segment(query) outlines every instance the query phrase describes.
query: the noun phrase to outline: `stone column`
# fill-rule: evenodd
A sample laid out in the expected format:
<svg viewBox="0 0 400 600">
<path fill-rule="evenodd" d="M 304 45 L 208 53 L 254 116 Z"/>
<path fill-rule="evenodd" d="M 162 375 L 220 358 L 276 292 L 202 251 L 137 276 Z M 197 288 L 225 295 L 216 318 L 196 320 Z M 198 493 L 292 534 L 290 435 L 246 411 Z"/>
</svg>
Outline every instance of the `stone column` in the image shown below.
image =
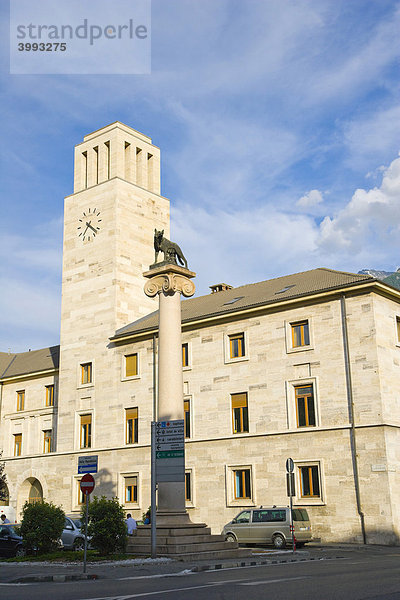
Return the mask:
<svg viewBox="0 0 400 600">
<path fill-rule="evenodd" d="M 159 340 L 158 363 L 158 421 L 184 419 L 182 361 L 181 318 L 181 294 L 187 297 L 194 295 L 195 287 L 191 280 L 196 274 L 187 269 L 174 264 L 166 263 L 161 263 L 143 274 L 148 279 L 144 288 L 146 295 L 153 297 L 159 294 Z M 187 524 L 190 520 L 185 507 L 185 484 L 183 476 L 183 481 L 175 482 L 160 482 L 158 486 L 158 498 L 157 525 L 171 524 L 172 525 Z"/>
</svg>

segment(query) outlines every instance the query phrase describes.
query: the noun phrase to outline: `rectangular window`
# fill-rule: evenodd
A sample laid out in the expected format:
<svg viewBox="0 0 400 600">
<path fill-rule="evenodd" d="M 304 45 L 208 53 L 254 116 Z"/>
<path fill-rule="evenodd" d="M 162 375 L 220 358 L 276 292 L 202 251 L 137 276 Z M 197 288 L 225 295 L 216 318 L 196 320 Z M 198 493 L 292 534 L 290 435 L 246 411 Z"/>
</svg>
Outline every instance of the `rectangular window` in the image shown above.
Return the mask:
<svg viewBox="0 0 400 600">
<path fill-rule="evenodd" d="M 397 339 L 397 343 L 400 343 L 400 318 L 398 315 L 396 318 L 396 325 Z"/>
<path fill-rule="evenodd" d="M 300 491 L 302 498 L 316 498 L 320 497 L 320 488 L 319 469 L 317 465 L 312 466 L 303 466 L 299 467 Z"/>
<path fill-rule="evenodd" d="M 230 359 L 237 358 L 245 356 L 245 347 L 244 333 L 238 334 L 229 336 Z"/>
<path fill-rule="evenodd" d="M 130 377 L 137 376 L 138 374 L 138 357 L 137 353 L 132 353 L 134 354 L 126 355 L 125 358 L 125 375 L 126 377 Z"/>
<path fill-rule="evenodd" d="M 292 347 L 295 348 L 310 345 L 309 330 L 309 325 L 308 320 L 294 323 L 291 324 L 292 336 Z"/>
<path fill-rule="evenodd" d="M 81 384 L 87 384 L 92 383 L 92 363 L 91 362 L 87 363 L 81 364 Z"/>
<path fill-rule="evenodd" d="M 248 410 L 247 393 L 242 393 L 238 394 L 231 394 L 232 411 L 233 429 L 233 433 L 243 433 L 249 431 L 248 414 Z"/>
<path fill-rule="evenodd" d="M 251 480 L 250 469 L 242 469 L 233 471 L 234 481 L 234 499 L 251 499 Z"/>
<path fill-rule="evenodd" d="M 78 505 L 83 505 L 86 503 L 86 499 L 85 494 L 81 491 L 80 484 L 81 481 L 80 478 L 77 482 L 78 489 L 77 490 Z"/>
<path fill-rule="evenodd" d="M 189 365 L 189 354 L 188 343 L 184 343 L 186 344 L 182 344 L 182 366 L 184 367 L 188 367 Z"/>
<path fill-rule="evenodd" d="M 297 426 L 300 427 L 316 426 L 315 408 L 313 384 L 302 386 L 295 386 L 295 400 L 296 404 Z"/>
<path fill-rule="evenodd" d="M 80 448 L 91 448 L 92 423 L 92 417 L 91 413 L 86 415 L 81 415 L 80 420 Z"/>
<path fill-rule="evenodd" d="M 191 426 L 190 419 L 191 415 L 190 414 L 190 400 L 188 400 L 190 399 L 184 400 L 184 432 L 185 438 L 190 438 L 191 436 L 191 429 L 190 424 Z"/>
<path fill-rule="evenodd" d="M 47 407 L 54 406 L 54 385 L 49 385 L 47 386 L 46 387 L 46 404 L 45 404 Z"/>
<path fill-rule="evenodd" d="M 44 431 L 43 432 L 43 453 L 49 453 L 51 452 L 52 438 L 52 430 L 46 430 Z"/>
<path fill-rule="evenodd" d="M 20 390 L 22 391 L 17 391 L 17 411 L 22 411 L 24 410 L 25 398 L 25 390 Z"/>
<path fill-rule="evenodd" d="M 137 503 L 137 477 L 126 477 L 125 480 L 125 503 Z"/>
<path fill-rule="evenodd" d="M 191 479 L 191 472 L 185 472 L 185 500 L 190 502 L 191 501 L 192 501 Z"/>
<path fill-rule="evenodd" d="M 22 446 L 22 434 L 14 434 L 14 456 L 21 456 Z"/>
<path fill-rule="evenodd" d="M 126 416 L 126 444 L 131 444 L 138 443 L 138 408 L 131 408 L 125 410 Z"/>
</svg>

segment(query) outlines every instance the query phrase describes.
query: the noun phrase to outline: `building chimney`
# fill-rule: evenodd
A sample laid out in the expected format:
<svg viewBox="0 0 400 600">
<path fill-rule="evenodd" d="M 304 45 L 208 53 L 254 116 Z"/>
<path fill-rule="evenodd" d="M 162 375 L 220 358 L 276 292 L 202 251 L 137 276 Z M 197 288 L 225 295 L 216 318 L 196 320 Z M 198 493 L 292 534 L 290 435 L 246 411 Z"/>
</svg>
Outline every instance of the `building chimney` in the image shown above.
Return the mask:
<svg viewBox="0 0 400 600">
<path fill-rule="evenodd" d="M 211 293 L 215 293 L 224 291 L 228 290 L 233 289 L 233 286 L 230 285 L 225 283 L 220 283 L 210 286 L 211 292 Z"/>
</svg>

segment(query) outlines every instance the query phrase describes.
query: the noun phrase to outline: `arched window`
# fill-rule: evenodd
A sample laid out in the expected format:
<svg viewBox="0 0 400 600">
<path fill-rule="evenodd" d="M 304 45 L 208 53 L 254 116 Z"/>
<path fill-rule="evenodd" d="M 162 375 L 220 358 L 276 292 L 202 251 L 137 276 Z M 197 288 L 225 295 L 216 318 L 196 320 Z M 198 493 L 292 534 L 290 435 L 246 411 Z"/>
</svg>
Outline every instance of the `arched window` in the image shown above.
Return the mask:
<svg viewBox="0 0 400 600">
<path fill-rule="evenodd" d="M 0 485 L 0 505 L 7 506 L 9 506 L 9 492 L 7 484 L 3 481 Z"/>
<path fill-rule="evenodd" d="M 31 483 L 31 488 L 30 486 L 28 501 L 29 503 L 33 503 L 42 502 L 43 500 L 43 492 L 42 487 L 40 483 L 37 479 L 34 479 Z"/>
</svg>

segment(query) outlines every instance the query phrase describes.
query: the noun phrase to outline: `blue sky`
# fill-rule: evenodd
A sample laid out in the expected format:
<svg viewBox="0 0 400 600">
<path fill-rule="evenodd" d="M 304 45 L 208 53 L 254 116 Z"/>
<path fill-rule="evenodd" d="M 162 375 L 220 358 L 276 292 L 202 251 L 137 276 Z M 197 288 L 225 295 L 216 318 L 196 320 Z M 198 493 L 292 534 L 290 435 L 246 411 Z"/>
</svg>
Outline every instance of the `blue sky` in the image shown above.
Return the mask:
<svg viewBox="0 0 400 600">
<path fill-rule="evenodd" d="M 22 351 L 59 343 L 63 198 L 72 192 L 73 148 L 88 133 L 117 119 L 150 136 L 162 152 L 162 194 L 172 199 L 171 237 L 183 247 L 191 268 L 197 272 L 197 293 L 208 293 L 208 286 L 221 281 L 239 285 L 320 266 L 353 271 L 368 267 L 395 270 L 400 263 L 400 157 L 399 51 L 400 1 L 390 0 L 152 0 L 152 73 L 148 75 L 9 75 L 7 2 L 1 3 L 1 60 L 0 86 L 2 106 L 0 258 L 0 351 Z"/>
</svg>

